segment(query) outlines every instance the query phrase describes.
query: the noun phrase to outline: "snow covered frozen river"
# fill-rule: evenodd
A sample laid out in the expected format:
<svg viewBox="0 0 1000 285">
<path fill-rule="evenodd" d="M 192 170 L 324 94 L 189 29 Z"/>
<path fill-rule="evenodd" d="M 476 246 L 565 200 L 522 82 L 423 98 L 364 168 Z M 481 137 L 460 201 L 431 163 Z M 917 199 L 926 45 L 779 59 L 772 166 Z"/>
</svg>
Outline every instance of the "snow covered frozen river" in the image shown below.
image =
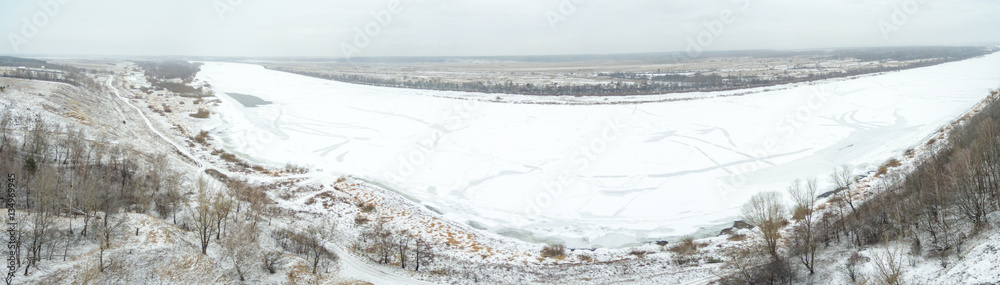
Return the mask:
<svg viewBox="0 0 1000 285">
<path fill-rule="evenodd" d="M 714 230 L 737 219 L 739 206 L 758 191 L 783 190 L 796 178 L 818 177 L 821 182 L 837 165 L 852 164 L 858 173 L 874 169 L 884 161 L 922 143 L 935 131 L 962 115 L 1000 85 L 1000 53 L 963 61 L 848 80 L 833 80 L 742 96 L 659 103 L 574 106 L 485 102 L 440 98 L 435 95 L 458 96 L 462 93 L 375 87 L 342 83 L 264 69 L 256 64 L 206 63 L 197 77 L 211 84 L 223 102 L 219 108 L 221 123 L 211 131 L 224 140 L 226 147 L 255 161 L 282 166 L 287 162 L 308 166 L 332 174 L 349 174 L 389 187 L 415 202 L 442 212 L 444 216 L 488 231 L 532 241 L 561 240 L 571 247 L 614 247 Z M 248 94 L 273 103 L 246 108 L 225 93 Z"/>
</svg>

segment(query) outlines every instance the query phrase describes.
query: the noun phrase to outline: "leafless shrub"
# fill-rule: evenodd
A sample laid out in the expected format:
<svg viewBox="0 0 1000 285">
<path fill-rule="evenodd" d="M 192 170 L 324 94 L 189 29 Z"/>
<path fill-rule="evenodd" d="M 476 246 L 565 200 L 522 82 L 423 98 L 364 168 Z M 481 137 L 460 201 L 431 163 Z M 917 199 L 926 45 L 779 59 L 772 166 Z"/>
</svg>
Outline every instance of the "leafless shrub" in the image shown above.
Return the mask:
<svg viewBox="0 0 1000 285">
<path fill-rule="evenodd" d="M 304 167 L 294 164 L 289 163 L 285 165 L 285 171 L 289 173 L 303 174 L 308 172 L 308 168 Z"/>
<path fill-rule="evenodd" d="M 270 274 L 276 273 L 276 269 L 281 257 L 281 253 L 277 251 L 269 251 L 264 253 L 262 257 L 262 268 Z"/>
<path fill-rule="evenodd" d="M 869 258 L 861 255 L 857 252 L 853 252 L 849 258 L 845 266 L 845 274 L 850 278 L 851 282 L 858 282 L 862 275 L 859 271 L 858 265 L 868 262 Z"/>
<path fill-rule="evenodd" d="M 893 248 L 887 248 L 883 254 L 876 254 L 873 258 L 873 263 L 875 270 L 874 278 L 877 284 L 890 285 L 896 285 L 903 284 L 902 277 L 902 263 L 903 258 L 900 250 Z"/>
<path fill-rule="evenodd" d="M 368 213 L 373 211 L 374 209 L 375 211 L 375 205 L 370 203 L 359 202 L 357 205 L 362 212 Z"/>
<path fill-rule="evenodd" d="M 196 142 L 203 145 L 207 145 L 208 141 L 209 135 L 207 131 L 201 131 L 193 138 L 195 142 Z"/>
<path fill-rule="evenodd" d="M 770 257 L 768 252 L 762 246 L 752 244 L 747 246 L 728 248 L 722 251 L 725 259 L 722 266 L 723 271 L 718 282 L 720 284 L 790 284 L 795 278 L 795 273 L 790 264 L 782 259 L 775 259 Z"/>
<path fill-rule="evenodd" d="M 325 231 L 316 227 L 310 227 L 302 232 L 298 232 L 285 229 L 279 230 L 272 232 L 272 236 L 284 250 L 303 256 L 307 260 L 311 261 L 313 269 L 312 273 L 316 274 L 320 262 L 325 259 L 336 260 L 337 256 L 325 247 L 322 238 L 325 234 Z"/>
<path fill-rule="evenodd" d="M 561 258 L 565 257 L 565 246 L 561 244 L 550 244 L 545 246 L 544 246 L 541 252 L 542 257 L 549 258 Z"/>
</svg>

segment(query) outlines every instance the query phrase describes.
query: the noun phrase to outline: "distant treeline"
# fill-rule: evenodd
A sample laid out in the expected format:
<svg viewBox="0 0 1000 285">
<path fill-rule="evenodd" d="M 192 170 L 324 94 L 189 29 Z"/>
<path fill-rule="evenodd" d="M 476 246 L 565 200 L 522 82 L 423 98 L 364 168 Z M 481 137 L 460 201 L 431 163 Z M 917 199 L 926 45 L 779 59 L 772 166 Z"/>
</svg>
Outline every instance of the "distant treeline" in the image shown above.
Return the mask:
<svg viewBox="0 0 1000 285">
<path fill-rule="evenodd" d="M 153 87 L 154 90 L 160 90 L 165 89 L 178 94 L 185 95 L 199 95 L 203 92 L 201 88 L 195 88 L 184 83 L 180 83 L 168 81 L 163 81 L 153 78 L 147 78 L 147 79 Z"/>
<path fill-rule="evenodd" d="M 169 79 L 181 79 L 187 82 L 191 81 L 200 70 L 201 63 L 190 63 L 185 61 L 175 60 L 169 61 L 136 61 L 135 63 L 144 70 L 147 77 L 164 80 Z"/>
<path fill-rule="evenodd" d="M 165 89 L 178 94 L 200 94 L 203 90 L 186 85 L 193 81 L 195 76 L 200 70 L 201 63 L 190 63 L 185 61 L 175 60 L 171 61 L 136 61 L 137 65 L 144 70 L 146 78 L 154 88 Z M 172 79 L 180 79 L 181 83 L 168 81 Z"/>
<path fill-rule="evenodd" d="M 944 63 L 953 60 L 940 58 L 911 63 L 903 66 L 891 67 L 880 66 L 868 67 L 862 67 L 850 70 L 825 73 L 819 74 L 813 73 L 803 76 L 789 76 L 731 75 L 724 76 L 712 73 L 708 74 L 698 73 L 689 75 L 681 74 L 655 74 L 628 72 L 598 73 L 599 76 L 636 81 L 652 81 L 651 86 L 663 81 L 660 85 L 666 85 L 667 92 L 713 91 L 749 88 L 834 78 L 900 70 L 934 65 Z"/>
<path fill-rule="evenodd" d="M 41 60 L 14 57 L 6 56 L 0 56 L 0 66 L 15 66 L 36 67 L 40 67 L 46 65 L 46 62 Z"/>
<path fill-rule="evenodd" d="M 277 67 L 269 67 L 276 70 L 325 79 L 367 85 L 402 88 L 503 94 L 597 96 L 620 95 L 640 95 L 708 91 L 717 91 L 759 87 L 899 70 L 928 66 L 953 61 L 961 60 L 989 53 L 993 51 L 981 48 L 910 48 L 908 49 L 887 49 L 849 50 L 826 54 L 838 58 L 855 58 L 866 61 L 899 60 L 922 60 L 901 66 L 893 67 L 878 66 L 874 67 L 862 67 L 849 70 L 801 76 L 722 75 L 711 73 L 677 74 L 657 74 L 626 72 L 610 72 L 596 74 L 600 77 L 608 79 L 609 83 L 591 84 L 547 84 L 519 83 L 511 81 L 501 82 L 453 82 L 435 78 L 413 78 L 409 77 L 397 78 L 377 75 L 337 74 L 303 71 Z"/>
<path fill-rule="evenodd" d="M 49 63 L 41 60 L 21 58 L 5 56 L 0 56 L 0 66 L 24 67 L 29 68 L 40 68 L 44 66 L 46 70 L 59 71 L 63 73 L 22 70 L 5 70 L 0 76 L 4 77 L 57 82 L 65 83 L 79 87 L 84 87 L 90 89 L 99 88 L 100 84 L 87 75 L 88 72 L 96 74 L 101 73 L 99 70 L 88 70 L 75 67 Z"/>
<path fill-rule="evenodd" d="M 913 47 L 909 48 L 883 48 L 855 49 L 831 52 L 834 59 L 856 59 L 862 61 L 881 61 L 886 60 L 905 61 L 940 58 L 949 61 L 962 60 L 991 53 L 996 50 L 992 48 L 987 49 L 976 47 Z"/>
</svg>

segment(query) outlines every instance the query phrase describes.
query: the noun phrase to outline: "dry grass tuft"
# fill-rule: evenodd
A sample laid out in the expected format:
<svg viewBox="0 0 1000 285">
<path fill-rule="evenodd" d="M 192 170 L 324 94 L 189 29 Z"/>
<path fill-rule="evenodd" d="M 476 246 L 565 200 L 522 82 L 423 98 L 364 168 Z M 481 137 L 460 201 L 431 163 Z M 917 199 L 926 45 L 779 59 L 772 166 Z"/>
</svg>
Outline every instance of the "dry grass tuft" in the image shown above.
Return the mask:
<svg viewBox="0 0 1000 285">
<path fill-rule="evenodd" d="M 679 255 L 691 255 L 697 253 L 700 246 L 694 240 L 693 236 L 684 236 L 678 244 L 670 248 L 669 251 Z"/>
<path fill-rule="evenodd" d="M 211 117 L 210 116 L 210 112 L 207 110 L 203 108 L 199 108 L 197 112 L 193 114 L 188 115 L 195 118 L 203 119 Z"/>
</svg>

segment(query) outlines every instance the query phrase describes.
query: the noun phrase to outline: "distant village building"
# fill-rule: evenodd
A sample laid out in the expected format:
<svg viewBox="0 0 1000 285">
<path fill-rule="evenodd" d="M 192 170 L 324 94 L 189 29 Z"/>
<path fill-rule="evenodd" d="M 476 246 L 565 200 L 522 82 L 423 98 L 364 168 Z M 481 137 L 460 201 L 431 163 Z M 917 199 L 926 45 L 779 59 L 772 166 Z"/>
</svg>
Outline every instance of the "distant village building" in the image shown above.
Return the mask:
<svg viewBox="0 0 1000 285">
<path fill-rule="evenodd" d="M 63 70 L 49 69 L 45 69 L 44 66 L 41 68 L 32 68 L 24 66 L 18 66 L 16 72 L 25 78 L 36 78 L 40 77 L 50 79 L 64 80 L 66 78 L 66 74 Z"/>
<path fill-rule="evenodd" d="M 63 75 L 64 73 L 63 71 L 59 70 L 48 69 L 36 68 L 29 68 L 26 70 L 31 72 L 38 73 L 46 73 L 50 74 Z"/>
</svg>

